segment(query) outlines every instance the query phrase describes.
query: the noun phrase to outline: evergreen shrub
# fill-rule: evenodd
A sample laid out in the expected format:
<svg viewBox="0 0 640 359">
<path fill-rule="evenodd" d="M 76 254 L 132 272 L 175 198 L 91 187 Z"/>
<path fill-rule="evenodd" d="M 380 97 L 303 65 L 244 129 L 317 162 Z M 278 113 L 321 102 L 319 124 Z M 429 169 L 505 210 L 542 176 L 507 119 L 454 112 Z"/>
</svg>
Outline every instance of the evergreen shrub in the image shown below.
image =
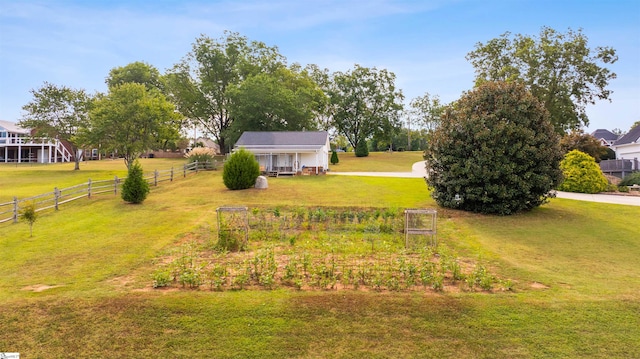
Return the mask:
<svg viewBox="0 0 640 359">
<path fill-rule="evenodd" d="M 144 178 L 142 167 L 136 159 L 130 167 L 128 171 L 128 175 L 122 187 L 121 197 L 124 201 L 135 204 L 141 204 L 145 199 L 150 191 L 150 187 L 148 183 Z"/>
<path fill-rule="evenodd" d="M 336 151 L 332 151 L 332 154 L 330 159 L 330 163 L 333 165 L 335 165 L 339 163 L 339 160 L 338 155 Z"/>
<path fill-rule="evenodd" d="M 231 190 L 237 190 L 250 188 L 254 186 L 257 178 L 260 173 L 260 169 L 259 164 L 252 153 L 242 148 L 241 149 L 232 154 L 225 164 L 223 172 L 223 181 L 226 187 Z"/>
<path fill-rule="evenodd" d="M 366 140 L 362 139 L 358 143 L 355 149 L 355 156 L 358 157 L 367 157 L 369 154 L 368 146 Z"/>
</svg>

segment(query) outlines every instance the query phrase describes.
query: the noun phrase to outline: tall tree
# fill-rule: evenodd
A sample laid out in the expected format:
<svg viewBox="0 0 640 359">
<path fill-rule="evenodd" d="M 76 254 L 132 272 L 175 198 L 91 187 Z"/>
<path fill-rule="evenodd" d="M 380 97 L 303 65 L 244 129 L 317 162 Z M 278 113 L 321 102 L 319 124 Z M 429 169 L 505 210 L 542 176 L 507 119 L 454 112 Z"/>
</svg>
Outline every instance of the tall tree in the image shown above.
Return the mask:
<svg viewBox="0 0 640 359">
<path fill-rule="evenodd" d="M 92 122 L 90 130 L 84 135 L 94 144 L 99 144 L 104 151 L 115 152 L 123 157 L 127 168 L 131 166 L 134 160 L 147 150 L 160 148 L 163 141 L 167 139 L 177 139 L 179 135 L 179 115 L 175 111 L 175 107 L 158 90 L 147 90 L 144 84 L 132 83 L 124 83 L 112 87 L 107 95 L 101 95 L 97 97 L 91 113 Z"/>
<path fill-rule="evenodd" d="M 285 60 L 278 52 L 277 48 L 266 46 L 263 42 L 251 41 L 235 32 L 226 32 L 221 39 L 213 39 L 203 35 L 195 41 L 189 54 L 169 71 L 166 77 L 170 99 L 176 106 L 179 112 L 196 125 L 215 137 L 222 152 L 229 151 L 227 144 L 227 132 L 234 120 L 230 112 L 231 101 L 226 90 L 231 86 L 238 86 L 250 76 L 263 72 L 272 72 L 284 66 Z"/>
<path fill-rule="evenodd" d="M 596 100 L 610 100 L 611 90 L 606 89 L 610 81 L 617 76 L 604 65 L 615 63 L 618 58 L 614 49 L 610 47 L 598 47 L 594 49 L 588 48 L 588 40 L 581 30 L 575 31 L 569 29 L 567 33 L 560 33 L 549 27 L 543 27 L 538 37 L 518 34 L 513 36 L 508 32 L 484 44 L 478 43 L 474 51 L 468 53 L 466 57 L 476 69 L 476 85 L 489 81 L 521 81 L 533 95 L 541 101 L 550 114 L 550 119 L 559 134 L 590 124 L 586 112 L 586 105 L 595 104 Z"/>
<path fill-rule="evenodd" d="M 416 128 L 421 128 L 425 129 L 429 132 L 433 131 L 439 123 L 445 107 L 441 102 L 437 95 L 432 96 L 427 92 L 422 96 L 416 97 L 410 101 L 410 108 L 408 112 L 409 120 Z"/>
<path fill-rule="evenodd" d="M 333 107 L 329 98 L 326 96 L 324 101 L 319 102 L 316 114 L 316 122 L 320 129 L 335 133 L 333 125 Z M 304 68 L 304 72 L 312 79 L 325 94 L 329 93 L 332 85 L 331 74 L 329 70 L 325 68 L 323 70 L 314 64 L 309 64 Z"/>
<path fill-rule="evenodd" d="M 109 88 L 126 83 L 136 83 L 143 84 L 149 90 L 155 89 L 163 91 L 164 87 L 163 79 L 159 71 L 152 65 L 142 62 L 134 62 L 125 66 L 113 68 L 109 73 L 109 74 L 105 81 Z"/>
<path fill-rule="evenodd" d="M 166 80 L 154 66 L 143 62 L 134 62 L 122 67 L 117 67 L 112 69 L 105 81 L 109 88 L 112 88 L 127 83 L 135 83 L 144 85 L 148 91 L 158 91 L 166 95 Z M 160 149 L 175 149 L 179 147 L 179 143 L 184 138 L 176 138 L 173 136 L 166 136 L 162 142 Z M 181 116 L 180 128 L 184 125 L 184 118 Z M 188 147 L 188 139 L 187 146 L 182 145 L 184 149 Z M 176 117 L 176 121 L 179 119 Z"/>
<path fill-rule="evenodd" d="M 319 104 L 325 102 L 326 98 L 324 94 L 307 74 L 303 72 L 298 73 L 283 67 L 272 73 L 261 73 L 250 77 L 237 86 L 232 86 L 227 90 L 230 101 L 230 113 L 235 120 L 230 129 L 228 139 L 234 143 L 244 131 L 287 131 L 314 130 L 319 126 L 315 121 Z"/>
<path fill-rule="evenodd" d="M 36 130 L 34 136 L 41 136 L 66 141 L 70 146 L 74 154 L 75 170 L 79 170 L 81 140 L 78 136 L 79 131 L 88 125 L 91 99 L 84 90 L 75 90 L 65 86 L 58 86 L 45 82 L 41 88 L 29 91 L 33 94 L 33 100 L 23 107 L 25 113 L 19 122 L 19 126 Z"/>
<path fill-rule="evenodd" d="M 403 96 L 400 90 L 395 88 L 395 74 L 384 69 L 369 68 L 356 65 L 353 70 L 345 72 L 338 72 L 333 75 L 333 85 L 329 92 L 331 103 L 334 107 L 333 122 L 339 133 L 343 134 L 354 148 L 358 148 L 359 143 L 368 139 L 377 134 L 381 134 L 393 128 L 399 127 L 399 114 L 403 107 L 402 104 Z"/>
</svg>

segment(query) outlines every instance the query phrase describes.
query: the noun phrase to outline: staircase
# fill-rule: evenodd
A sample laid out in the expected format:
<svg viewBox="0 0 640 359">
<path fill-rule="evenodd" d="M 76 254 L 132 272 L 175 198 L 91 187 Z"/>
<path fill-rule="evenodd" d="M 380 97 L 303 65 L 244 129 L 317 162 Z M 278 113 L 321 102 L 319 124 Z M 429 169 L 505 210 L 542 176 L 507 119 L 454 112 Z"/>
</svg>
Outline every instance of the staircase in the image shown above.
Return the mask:
<svg viewBox="0 0 640 359">
<path fill-rule="evenodd" d="M 69 150 L 61 141 L 57 140 L 56 141 L 56 146 L 55 151 L 54 162 L 69 162 L 73 161 L 74 157 L 74 156 Z M 60 161 L 57 160 L 60 159 Z"/>
</svg>

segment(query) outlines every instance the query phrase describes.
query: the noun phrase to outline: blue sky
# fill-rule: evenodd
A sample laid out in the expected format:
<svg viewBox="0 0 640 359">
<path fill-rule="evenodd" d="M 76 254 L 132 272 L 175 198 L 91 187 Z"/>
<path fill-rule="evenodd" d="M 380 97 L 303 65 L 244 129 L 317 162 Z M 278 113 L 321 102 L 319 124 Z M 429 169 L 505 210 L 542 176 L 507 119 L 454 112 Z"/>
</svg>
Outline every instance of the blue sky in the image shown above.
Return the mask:
<svg viewBox="0 0 640 359">
<path fill-rule="evenodd" d="M 334 71 L 351 69 L 355 63 L 363 66 L 384 68 L 397 74 L 397 83 L 408 101 L 427 92 L 446 102 L 453 101 L 473 86 L 474 70 L 464 57 L 479 42 L 485 42 L 506 32 L 536 35 L 542 26 L 549 26 L 559 31 L 582 28 L 590 47 L 611 46 L 617 50 L 619 61 L 610 67 L 619 77 L 610 83 L 613 102 L 603 101 L 587 108 L 590 121 L 588 132 L 601 128 L 628 130 L 634 122 L 640 120 L 640 0 L 428 0 L 420 1 L 398 0 L 333 0 L 311 1 L 280 0 L 262 1 L 143 1 L 22 1 L 0 0 L 0 120 L 19 121 L 23 106 L 32 99 L 29 90 L 39 88 L 44 82 L 84 89 L 91 93 L 106 91 L 105 79 L 110 69 L 136 61 L 144 61 L 164 72 L 188 53 L 194 40 L 202 34 L 215 38 L 220 38 L 226 29 L 279 48 L 289 63 L 316 64 Z"/>
</svg>

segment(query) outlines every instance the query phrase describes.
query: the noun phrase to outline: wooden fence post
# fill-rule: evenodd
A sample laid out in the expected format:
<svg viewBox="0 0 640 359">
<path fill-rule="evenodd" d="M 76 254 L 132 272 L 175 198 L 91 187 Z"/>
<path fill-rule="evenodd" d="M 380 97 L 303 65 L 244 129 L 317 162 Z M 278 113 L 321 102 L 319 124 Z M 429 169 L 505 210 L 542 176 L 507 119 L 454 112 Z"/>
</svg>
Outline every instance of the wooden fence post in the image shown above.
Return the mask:
<svg viewBox="0 0 640 359">
<path fill-rule="evenodd" d="M 114 195 L 117 195 L 117 188 L 119 181 L 117 174 L 114 179 Z"/>
<path fill-rule="evenodd" d="M 90 178 L 88 181 L 88 186 L 87 190 L 88 194 L 88 198 L 91 198 L 91 187 L 92 183 Z"/>
<path fill-rule="evenodd" d="M 171 183 L 173 181 L 174 171 L 174 167 L 171 167 L 170 178 Z"/>
<path fill-rule="evenodd" d="M 197 159 L 195 162 L 195 170 L 196 174 L 198 173 L 199 165 L 199 163 Z"/>
<path fill-rule="evenodd" d="M 54 189 L 54 207 L 57 212 L 58 209 L 59 200 L 60 196 L 60 192 L 56 186 Z"/>
<path fill-rule="evenodd" d="M 13 201 L 14 202 L 13 209 L 13 222 L 16 223 L 17 223 L 18 219 L 18 201 L 17 197 L 14 196 Z"/>
<path fill-rule="evenodd" d="M 186 176 L 186 171 L 187 165 L 185 165 L 187 164 L 183 165 L 183 178 L 187 177 Z"/>
<path fill-rule="evenodd" d="M 154 172 L 154 186 L 157 186 L 158 184 L 158 176 L 159 174 L 157 168 Z"/>
</svg>

